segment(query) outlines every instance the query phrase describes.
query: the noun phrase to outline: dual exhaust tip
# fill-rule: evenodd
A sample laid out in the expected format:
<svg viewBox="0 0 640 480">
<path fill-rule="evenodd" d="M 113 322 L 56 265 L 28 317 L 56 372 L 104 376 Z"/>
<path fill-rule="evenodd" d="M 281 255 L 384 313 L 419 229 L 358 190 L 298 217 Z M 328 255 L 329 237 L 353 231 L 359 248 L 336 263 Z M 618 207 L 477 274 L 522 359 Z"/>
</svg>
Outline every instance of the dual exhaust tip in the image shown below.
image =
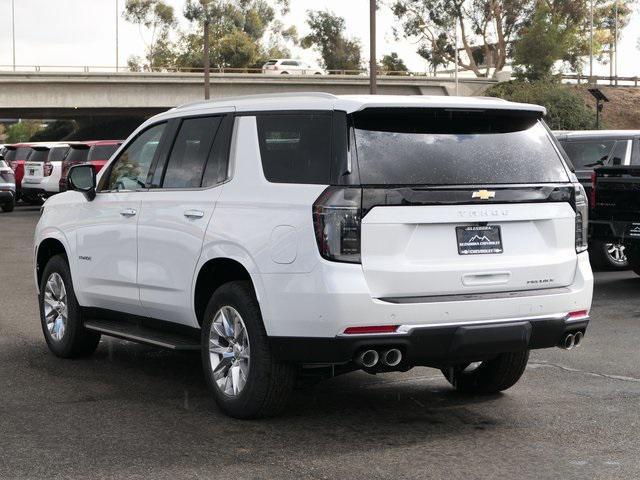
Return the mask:
<svg viewBox="0 0 640 480">
<path fill-rule="evenodd" d="M 400 364 L 402 360 L 402 352 L 396 348 L 392 348 L 379 351 L 372 349 L 364 349 L 355 359 L 356 363 L 361 366 L 367 368 L 372 368 L 379 364 L 386 367 L 394 367 Z"/>
<path fill-rule="evenodd" d="M 579 346 L 582 342 L 584 335 L 583 331 L 579 331 L 574 333 L 568 333 L 562 340 L 559 347 L 566 350 L 570 350 Z"/>
</svg>

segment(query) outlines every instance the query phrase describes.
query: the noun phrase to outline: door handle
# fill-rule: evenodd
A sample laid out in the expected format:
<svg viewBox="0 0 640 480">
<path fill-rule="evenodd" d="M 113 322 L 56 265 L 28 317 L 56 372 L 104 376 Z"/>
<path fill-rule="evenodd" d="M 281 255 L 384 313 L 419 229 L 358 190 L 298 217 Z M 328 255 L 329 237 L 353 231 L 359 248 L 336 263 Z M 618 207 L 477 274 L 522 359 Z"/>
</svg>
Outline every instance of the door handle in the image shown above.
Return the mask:
<svg viewBox="0 0 640 480">
<path fill-rule="evenodd" d="M 204 212 L 199 210 L 188 210 L 184 212 L 184 216 L 187 218 L 192 219 L 199 219 L 204 217 Z"/>
<path fill-rule="evenodd" d="M 136 215 L 137 213 L 138 212 L 134 209 L 132 208 L 128 208 L 121 211 L 120 214 L 121 215 L 125 217 L 132 217 Z"/>
</svg>

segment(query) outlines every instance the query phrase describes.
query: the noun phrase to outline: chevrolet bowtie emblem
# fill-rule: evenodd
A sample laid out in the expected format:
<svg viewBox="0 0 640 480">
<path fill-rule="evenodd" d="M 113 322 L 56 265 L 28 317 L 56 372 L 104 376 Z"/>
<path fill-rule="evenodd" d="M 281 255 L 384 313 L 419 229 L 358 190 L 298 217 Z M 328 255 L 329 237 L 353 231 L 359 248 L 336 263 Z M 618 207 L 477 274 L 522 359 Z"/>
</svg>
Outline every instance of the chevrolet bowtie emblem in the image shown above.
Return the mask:
<svg viewBox="0 0 640 480">
<path fill-rule="evenodd" d="M 481 190 L 473 192 L 472 196 L 473 200 L 477 198 L 483 200 L 487 200 L 495 197 L 495 191 Z"/>
</svg>

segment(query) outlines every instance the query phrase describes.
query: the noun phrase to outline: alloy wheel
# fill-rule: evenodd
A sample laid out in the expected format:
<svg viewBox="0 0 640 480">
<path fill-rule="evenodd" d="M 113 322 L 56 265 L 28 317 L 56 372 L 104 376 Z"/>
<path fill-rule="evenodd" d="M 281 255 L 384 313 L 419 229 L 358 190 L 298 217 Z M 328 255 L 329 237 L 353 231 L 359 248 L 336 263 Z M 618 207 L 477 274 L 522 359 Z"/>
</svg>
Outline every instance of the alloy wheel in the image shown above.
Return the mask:
<svg viewBox="0 0 640 480">
<path fill-rule="evenodd" d="M 59 342 L 64 336 L 66 329 L 68 317 L 68 309 L 66 289 L 61 276 L 56 271 L 50 275 L 45 284 L 44 295 L 43 299 L 45 320 L 48 331 L 52 339 Z"/>
<path fill-rule="evenodd" d="M 248 379 L 250 364 L 250 344 L 246 327 L 239 313 L 232 306 L 223 306 L 215 314 L 209 333 L 209 358 L 214 382 L 223 394 L 230 396 L 238 396 L 244 388 Z"/>
<path fill-rule="evenodd" d="M 626 263 L 628 259 L 627 258 L 624 245 L 620 243 L 609 243 L 605 246 L 607 254 L 613 262 L 618 263 Z"/>
</svg>

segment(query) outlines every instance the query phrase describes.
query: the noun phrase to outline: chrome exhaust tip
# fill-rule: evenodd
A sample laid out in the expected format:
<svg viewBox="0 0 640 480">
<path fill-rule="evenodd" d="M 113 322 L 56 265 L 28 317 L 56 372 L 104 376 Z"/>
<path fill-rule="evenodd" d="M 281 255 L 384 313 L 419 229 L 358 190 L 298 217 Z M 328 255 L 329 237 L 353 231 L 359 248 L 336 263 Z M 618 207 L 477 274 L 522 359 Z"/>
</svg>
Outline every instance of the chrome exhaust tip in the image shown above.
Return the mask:
<svg viewBox="0 0 640 480">
<path fill-rule="evenodd" d="M 356 363 L 363 367 L 368 368 L 374 367 L 378 363 L 379 359 L 379 353 L 375 350 L 369 349 L 367 350 L 363 350 L 356 358 Z"/>
<path fill-rule="evenodd" d="M 575 333 L 574 338 L 574 347 L 579 347 L 577 346 L 581 345 L 584 335 L 584 333 L 580 331 L 579 331 Z"/>
<path fill-rule="evenodd" d="M 561 341 L 560 348 L 567 350 L 571 350 L 575 345 L 575 338 L 574 334 L 570 333 L 565 336 L 563 340 Z"/>
<path fill-rule="evenodd" d="M 400 350 L 396 348 L 386 350 L 381 353 L 381 363 L 386 366 L 391 367 L 397 366 L 402 360 L 402 354 Z"/>
</svg>

